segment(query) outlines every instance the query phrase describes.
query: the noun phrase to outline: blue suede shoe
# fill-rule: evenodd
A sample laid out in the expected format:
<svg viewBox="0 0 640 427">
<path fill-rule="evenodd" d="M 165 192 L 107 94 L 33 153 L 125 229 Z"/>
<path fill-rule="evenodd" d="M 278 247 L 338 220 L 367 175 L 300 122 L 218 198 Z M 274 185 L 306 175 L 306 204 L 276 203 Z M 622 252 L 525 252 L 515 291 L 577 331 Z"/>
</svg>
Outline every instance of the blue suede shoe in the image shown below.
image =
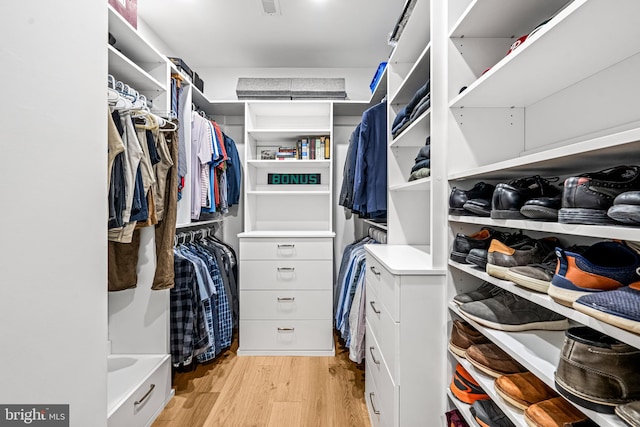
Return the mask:
<svg viewBox="0 0 640 427">
<path fill-rule="evenodd" d="M 640 335 L 640 281 L 629 286 L 621 288 L 616 290 L 586 295 L 579 298 L 573 303 L 574 309 L 602 321 Z"/>
</svg>

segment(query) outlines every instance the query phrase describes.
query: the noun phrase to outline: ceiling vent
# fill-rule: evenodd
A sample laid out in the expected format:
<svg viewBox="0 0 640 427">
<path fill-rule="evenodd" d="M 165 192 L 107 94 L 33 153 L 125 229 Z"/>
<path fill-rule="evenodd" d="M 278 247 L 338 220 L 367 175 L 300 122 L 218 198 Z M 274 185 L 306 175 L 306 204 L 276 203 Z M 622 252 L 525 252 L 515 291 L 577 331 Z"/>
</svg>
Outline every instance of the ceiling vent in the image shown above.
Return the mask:
<svg viewBox="0 0 640 427">
<path fill-rule="evenodd" d="M 277 0 L 260 0 L 262 7 L 263 14 L 272 16 L 281 14 L 280 9 L 279 1 Z"/>
</svg>

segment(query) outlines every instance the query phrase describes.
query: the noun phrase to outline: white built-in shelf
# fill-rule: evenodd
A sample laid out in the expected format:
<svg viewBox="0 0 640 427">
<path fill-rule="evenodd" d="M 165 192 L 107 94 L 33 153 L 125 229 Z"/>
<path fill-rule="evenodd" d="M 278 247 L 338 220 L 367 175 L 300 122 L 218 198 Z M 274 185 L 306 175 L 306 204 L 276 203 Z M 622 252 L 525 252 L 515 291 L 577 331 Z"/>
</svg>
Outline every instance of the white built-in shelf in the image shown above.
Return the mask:
<svg viewBox="0 0 640 427">
<path fill-rule="evenodd" d="M 613 8 L 609 2 L 601 1 L 574 0 L 531 38 L 527 40 L 517 49 L 505 57 L 451 101 L 450 107 L 527 107 L 625 59 L 637 53 L 637 46 L 628 40 L 639 40 L 640 30 L 636 18 L 640 13 L 640 1 L 624 0 L 625 8 L 628 12 L 621 16 L 617 7 Z"/>
<path fill-rule="evenodd" d="M 142 92 L 161 92 L 166 91 L 166 87 L 156 79 L 112 46 L 108 44 L 108 70 L 116 79 L 121 81 L 136 90 Z"/>
<path fill-rule="evenodd" d="M 264 231 L 257 231 L 243 232 L 238 234 L 239 238 L 255 237 L 266 238 L 304 238 L 308 237 L 317 238 L 321 238 L 326 237 L 331 238 L 335 237 L 335 233 L 331 231 L 319 230 L 311 230 L 289 231 L 288 230 L 282 231 L 266 230 Z"/>
<path fill-rule="evenodd" d="M 328 168 L 331 164 L 331 160 L 247 160 L 247 165 L 256 168 L 280 168 L 284 167 L 289 168 L 307 168 L 311 169 L 316 168 Z"/>
<path fill-rule="evenodd" d="M 364 219 L 363 222 L 369 225 L 382 230 L 388 230 L 388 227 L 386 222 L 384 223 L 373 221 L 369 219 Z"/>
<path fill-rule="evenodd" d="M 480 426 L 473 416 L 470 411 L 471 405 L 465 403 L 455 398 L 455 397 L 448 387 L 445 391 L 451 402 L 458 410 L 462 416 L 469 425 L 473 427 L 480 427 Z"/>
<path fill-rule="evenodd" d="M 262 143 L 274 143 L 295 142 L 298 138 L 313 136 L 325 136 L 331 134 L 331 129 L 327 128 L 320 128 L 316 129 L 273 129 L 251 130 L 247 130 L 247 134 L 263 145 Z"/>
<path fill-rule="evenodd" d="M 446 274 L 446 269 L 434 267 L 429 246 L 393 245 L 379 244 L 366 245 L 367 251 L 390 271 L 393 275 L 406 275 L 410 274 L 419 275 L 442 275 Z"/>
<path fill-rule="evenodd" d="M 397 90 L 389 96 L 390 103 L 403 106 L 409 102 L 417 90 L 425 84 L 430 78 L 430 67 L 431 63 L 430 59 L 431 47 L 431 43 L 428 43 L 418 58 L 417 61 L 410 66 L 404 79 L 400 84 Z M 397 64 L 394 68 L 402 73 Z"/>
<path fill-rule="evenodd" d="M 334 116 L 360 116 L 368 109 L 381 102 L 387 94 L 387 71 L 388 67 L 386 67 L 369 100 L 365 101 L 351 100 L 345 100 L 333 101 L 333 110 Z"/>
<path fill-rule="evenodd" d="M 395 65 L 402 63 L 415 63 L 420 53 L 429 42 L 430 38 L 431 23 L 430 16 L 430 1 L 418 1 L 415 6 L 409 18 L 393 52 L 390 57 L 389 62 Z"/>
<path fill-rule="evenodd" d="M 210 219 L 212 220 L 194 221 L 189 223 L 179 224 L 176 225 L 176 229 L 193 228 L 200 227 L 204 228 L 224 221 L 226 217 L 220 217 L 222 218 Z"/>
<path fill-rule="evenodd" d="M 449 221 L 487 226 L 500 227 L 544 232 L 548 233 L 591 237 L 595 238 L 610 239 L 631 240 L 635 241 L 640 240 L 640 227 L 636 227 L 623 225 L 611 225 L 609 226 L 603 225 L 569 224 L 554 222 L 512 219 L 493 219 L 489 217 L 467 216 L 461 216 L 449 215 Z"/>
<path fill-rule="evenodd" d="M 431 177 L 423 178 L 405 183 L 394 185 L 389 185 L 389 191 L 393 192 L 408 191 L 406 192 L 413 191 L 426 191 L 430 190 L 431 186 L 431 181 L 432 183 Z"/>
<path fill-rule="evenodd" d="M 511 0 L 507 1 L 501 0 L 472 0 L 465 11 L 454 25 L 450 34 L 450 38 L 508 38 L 512 37 L 517 38 L 532 30 L 539 24 L 549 18 L 569 0 L 537 0 L 533 2 L 529 0 Z M 496 19 L 496 11 L 500 12 L 500 19 Z"/>
<path fill-rule="evenodd" d="M 449 260 L 449 265 L 456 269 L 507 290 L 519 296 L 560 314 L 574 321 L 615 338 L 637 348 L 640 348 L 640 336 L 606 323 L 566 306 L 556 303 L 550 296 L 545 293 L 539 293 L 517 285 L 511 281 L 503 280 L 491 276 L 478 267 L 468 264 L 464 264 Z"/>
<path fill-rule="evenodd" d="M 247 191 L 247 195 L 270 196 L 276 196 L 280 197 L 284 196 L 288 197 L 293 196 L 327 196 L 331 195 L 331 191 L 327 190 L 313 190 L 251 190 Z"/>
<path fill-rule="evenodd" d="M 157 65 L 164 64 L 167 60 L 163 55 L 144 39 L 140 35 L 134 27 L 130 24 L 110 5 L 108 5 L 108 30 L 116 39 L 115 47 L 134 62 L 148 66 L 153 68 Z"/>
<path fill-rule="evenodd" d="M 632 123 L 631 128 L 603 135 L 593 135 L 589 138 L 584 138 L 579 141 L 570 141 L 565 145 L 534 153 L 525 153 L 518 157 L 472 169 L 462 171 L 449 174 L 449 180 L 478 179 L 502 179 L 506 180 L 533 175 L 540 175 L 545 177 L 556 176 L 560 173 L 564 174 L 592 172 L 609 167 L 622 164 L 635 164 L 640 162 L 640 152 L 639 148 L 640 134 L 640 126 L 636 123 Z"/>
<path fill-rule="evenodd" d="M 431 113 L 431 108 L 429 108 L 420 116 L 416 119 L 396 137 L 390 142 L 390 147 L 417 147 L 425 145 L 426 140 L 426 136 L 430 135 Z"/>
<path fill-rule="evenodd" d="M 465 368 L 476 381 L 490 398 L 505 414 L 517 427 L 527 427 L 527 425 L 522 411 L 508 404 L 499 396 L 494 387 L 495 379 L 483 373 L 477 369 L 466 359 L 449 352 L 452 357 Z M 448 393 L 453 402 L 463 412 L 466 408 L 466 411 L 475 424 L 479 425 L 469 411 L 470 406 L 456 399 L 452 392 L 449 389 Z"/>
<path fill-rule="evenodd" d="M 480 332 L 525 367 L 546 384 L 555 390 L 554 373 L 558 364 L 564 339 L 564 331 L 544 331 L 536 330 L 520 332 L 506 332 L 487 328 L 463 316 L 455 303 L 450 302 L 449 307 L 452 312 L 466 320 Z M 602 427 L 626 427 L 625 423 L 614 414 L 602 414 L 574 404 L 578 409 Z"/>
<path fill-rule="evenodd" d="M 170 357 L 168 354 L 149 355 L 143 354 L 119 354 L 115 355 L 108 355 L 107 360 L 108 369 L 107 376 L 107 402 L 108 416 L 110 416 L 127 400 L 136 389 L 150 377 L 153 372 Z"/>
</svg>

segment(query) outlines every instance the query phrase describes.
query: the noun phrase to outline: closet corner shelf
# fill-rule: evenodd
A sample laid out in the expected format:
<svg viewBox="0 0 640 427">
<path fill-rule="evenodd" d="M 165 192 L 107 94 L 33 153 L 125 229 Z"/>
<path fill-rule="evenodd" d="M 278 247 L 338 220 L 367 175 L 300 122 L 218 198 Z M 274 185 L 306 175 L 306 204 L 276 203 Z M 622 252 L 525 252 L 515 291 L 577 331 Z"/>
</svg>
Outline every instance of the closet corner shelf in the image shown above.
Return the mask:
<svg viewBox="0 0 640 427">
<path fill-rule="evenodd" d="M 166 91 L 166 87 L 131 60 L 112 46 L 107 44 L 108 52 L 108 70 L 110 74 L 113 74 L 116 79 L 122 81 L 138 91 L 150 91 L 161 92 Z"/>
<path fill-rule="evenodd" d="M 494 386 L 495 379 L 479 371 L 466 359 L 449 352 L 450 355 L 468 371 L 490 398 L 505 414 L 516 426 L 523 427 L 527 426 L 524 417 L 523 412 L 505 402 L 497 393 Z M 479 425 L 469 411 L 471 405 L 466 404 L 458 400 L 448 388 L 447 394 L 466 419 L 467 415 L 473 421 L 472 425 Z"/>
<path fill-rule="evenodd" d="M 328 168 L 331 164 L 331 160 L 330 159 L 326 160 L 248 160 L 247 163 L 249 165 L 256 168 Z"/>
<path fill-rule="evenodd" d="M 315 238 L 331 238 L 335 237 L 335 232 L 322 230 L 312 230 L 306 231 L 258 231 L 242 232 L 237 235 L 238 238 L 304 238 L 308 237 Z"/>
<path fill-rule="evenodd" d="M 527 0 L 511 0 L 505 3 L 496 0 L 486 1 L 473 0 L 454 25 L 450 33 L 450 38 L 502 38 L 514 36 L 519 37 L 518 32 L 525 28 L 533 29 L 537 25 L 550 17 L 565 4 L 568 0 L 541 0 L 534 2 Z M 495 19 L 495 12 L 499 8 L 501 19 Z"/>
<path fill-rule="evenodd" d="M 458 410 L 462 416 L 470 426 L 475 427 L 480 427 L 479 425 L 473 416 L 470 411 L 471 405 L 465 403 L 455 398 L 455 397 L 449 388 L 447 388 L 446 393 L 449 399 Z"/>
<path fill-rule="evenodd" d="M 566 235 L 586 236 L 595 238 L 629 240 L 640 240 L 640 227 L 635 227 L 623 225 L 609 225 L 611 226 L 576 224 L 567 224 L 555 222 L 536 221 L 532 220 L 504 219 L 493 219 L 488 217 L 464 216 L 449 215 L 449 221 L 487 226 L 500 227 L 536 231 Z"/>
<path fill-rule="evenodd" d="M 526 41 L 523 45 L 501 60 L 473 83 L 450 103 L 451 108 L 474 107 L 527 107 L 636 53 L 636 47 L 624 42 L 638 37 L 637 24 L 629 17 L 640 14 L 640 3 L 628 7 L 622 17 L 619 9 L 612 8 L 605 3 L 575 0 L 538 31 L 535 37 Z M 602 39 L 601 34 L 614 34 L 613 38 Z M 559 77 L 554 69 L 564 69 L 563 75 Z M 594 33 L 591 28 L 599 27 L 602 32 Z M 573 40 L 582 40 L 578 48 Z M 524 76 L 529 76 L 525 86 L 523 82 Z M 571 51 L 572 55 L 566 55 L 566 51 Z"/>
<path fill-rule="evenodd" d="M 450 311 L 464 319 L 489 339 L 496 344 L 555 391 L 554 374 L 559 358 L 564 339 L 564 331 L 546 331 L 536 330 L 520 332 L 508 332 L 486 328 L 472 320 L 464 317 L 455 303 L 450 301 L 449 306 Z M 578 409 L 602 427 L 622 427 L 627 426 L 616 415 L 602 414 L 574 404 Z"/>
<path fill-rule="evenodd" d="M 160 65 L 166 61 L 166 57 L 163 55 L 141 36 L 138 31 L 117 12 L 111 5 L 108 5 L 108 31 L 115 37 L 116 41 L 115 46 L 125 50 L 125 54 L 138 63 L 156 64 Z"/>
<path fill-rule="evenodd" d="M 529 154 L 524 154 L 519 157 L 449 174 L 448 180 L 481 179 L 505 179 L 517 178 L 529 175 L 557 176 L 559 171 L 568 172 L 581 172 L 592 171 L 600 165 L 605 167 L 629 162 L 629 154 L 637 154 L 640 137 L 640 123 L 634 122 L 626 128 L 620 128 L 615 132 L 602 135 L 596 134 L 589 136 L 584 136 L 579 140 L 564 141 L 564 145 Z"/>
<path fill-rule="evenodd" d="M 519 286 L 510 281 L 498 279 L 478 268 L 469 264 L 464 264 L 449 260 L 449 265 L 458 270 L 495 285 L 512 293 L 562 315 L 574 321 L 606 334 L 635 347 L 640 349 L 640 336 L 601 321 L 573 309 L 557 303 L 548 295 L 544 293 L 535 292 Z"/>
<path fill-rule="evenodd" d="M 171 357 L 167 354 L 112 354 L 107 357 L 107 388 L 108 416 L 112 415 L 148 377 Z"/>
<path fill-rule="evenodd" d="M 382 244 L 370 244 L 365 246 L 366 251 L 386 267 L 392 274 L 403 275 L 442 275 L 446 274 L 446 268 L 433 267 L 433 262 L 429 246 L 394 245 Z"/>
<path fill-rule="evenodd" d="M 430 190 L 431 186 L 431 181 L 432 183 L 431 177 L 427 177 L 405 183 L 394 185 L 389 186 L 389 191 L 394 192 L 424 191 Z"/>
<path fill-rule="evenodd" d="M 430 59 L 431 41 L 424 48 L 416 62 L 409 65 L 404 78 L 395 92 L 389 98 L 391 104 L 406 105 L 418 89 L 424 85 L 429 78 L 431 61 Z M 394 64 L 393 67 L 397 73 L 401 67 L 400 64 Z"/>
<path fill-rule="evenodd" d="M 404 130 L 396 137 L 392 141 L 389 145 L 391 148 L 406 147 L 420 147 L 425 145 L 425 134 L 429 134 L 430 125 L 431 107 L 416 119 Z"/>
</svg>

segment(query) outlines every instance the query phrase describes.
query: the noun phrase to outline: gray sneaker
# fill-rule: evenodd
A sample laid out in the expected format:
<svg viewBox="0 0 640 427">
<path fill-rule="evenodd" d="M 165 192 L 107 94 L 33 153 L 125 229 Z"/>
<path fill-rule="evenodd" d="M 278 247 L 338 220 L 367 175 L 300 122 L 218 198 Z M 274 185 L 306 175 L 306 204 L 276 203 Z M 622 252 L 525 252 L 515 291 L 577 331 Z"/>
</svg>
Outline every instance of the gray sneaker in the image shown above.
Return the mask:
<svg viewBox="0 0 640 427">
<path fill-rule="evenodd" d="M 505 292 L 491 298 L 466 303 L 459 306 L 462 315 L 482 325 L 494 329 L 509 331 L 522 331 L 538 329 L 545 330 L 566 330 L 570 325 L 565 317 L 509 292 Z"/>
<path fill-rule="evenodd" d="M 477 301 L 489 298 L 497 295 L 504 290 L 488 282 L 484 282 L 480 287 L 475 290 L 470 292 L 457 295 L 453 298 L 454 302 L 459 305 L 470 302 Z"/>
</svg>

